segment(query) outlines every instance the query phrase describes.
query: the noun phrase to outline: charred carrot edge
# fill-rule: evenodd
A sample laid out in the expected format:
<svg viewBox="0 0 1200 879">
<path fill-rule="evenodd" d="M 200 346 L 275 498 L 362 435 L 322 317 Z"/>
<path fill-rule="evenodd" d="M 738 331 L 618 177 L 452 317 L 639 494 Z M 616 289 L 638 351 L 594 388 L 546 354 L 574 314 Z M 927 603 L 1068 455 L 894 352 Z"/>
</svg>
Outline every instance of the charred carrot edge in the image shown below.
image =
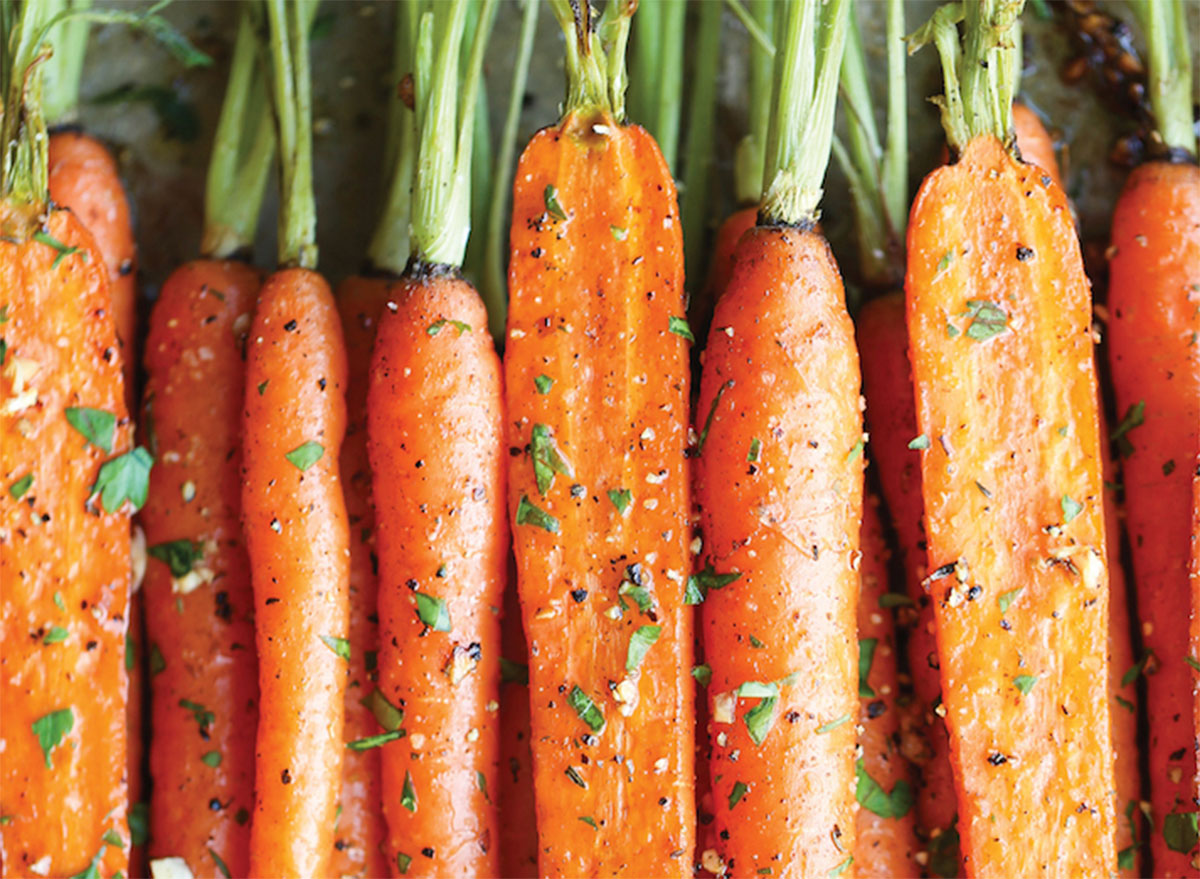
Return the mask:
<svg viewBox="0 0 1200 879">
<path fill-rule="evenodd" d="M 858 837 L 854 851 L 855 868 L 861 876 L 909 876 L 921 872 L 916 856 L 920 850 L 915 830 L 914 793 L 910 767 L 901 747 L 902 727 L 899 704 L 898 658 L 895 625 L 884 596 L 890 595 L 888 566 L 889 550 L 883 535 L 878 499 L 872 496 L 863 499 L 861 586 L 858 608 L 859 682 L 858 740 L 861 754 L 856 765 L 856 798 L 860 807 L 857 820 Z"/>
<path fill-rule="evenodd" d="M 515 179 L 505 374 L 508 406 L 509 494 L 522 612 L 529 640 L 534 772 L 542 875 L 591 875 L 625 868 L 644 875 L 690 875 L 694 840 L 692 621 L 684 599 L 690 531 L 686 441 L 688 412 L 687 325 L 683 315 L 683 252 L 674 186 L 660 152 L 643 128 L 624 125 L 621 74 L 623 37 L 603 46 L 598 35 L 575 34 L 570 4 L 557 2 L 554 8 L 568 36 L 569 99 L 562 122 L 537 134 L 523 153 Z M 630 834 L 631 826 L 654 826 L 654 834 Z M 607 535 L 600 550 L 595 534 Z"/>
<path fill-rule="evenodd" d="M 859 533 L 862 513 L 863 436 L 858 393 L 860 373 L 840 276 L 825 239 L 812 230 L 832 137 L 832 111 L 848 25 L 849 3 L 832 3 L 821 15 L 807 3 L 780 6 L 775 74 L 777 105 L 768 142 L 760 224 L 741 236 L 731 278 L 716 308 L 706 350 L 697 411 L 696 488 L 701 514 L 704 568 L 696 575 L 697 585 L 709 588 L 701 609 L 705 657 L 710 670 L 710 762 L 719 844 L 700 858 L 706 870 L 750 876 L 763 869 L 809 876 L 852 869 L 856 847 L 855 742 L 859 708 L 857 626 Z M 800 77 L 804 54 L 816 77 Z"/>
<path fill-rule="evenodd" d="M 243 363 L 242 349 L 262 275 L 238 261 L 198 260 L 178 268 L 165 283 L 153 312 L 146 347 L 147 380 L 143 420 L 160 462 L 152 474 L 148 502 L 141 516 L 149 556 L 143 588 L 150 637 L 148 648 L 152 709 L 150 761 L 154 786 L 150 808 L 151 858 L 182 857 L 194 875 L 219 876 L 222 864 L 236 876 L 249 871 L 249 823 L 254 803 L 254 748 L 258 701 L 253 595 L 241 517 Z"/>
<path fill-rule="evenodd" d="M 1103 493 L 1089 291 L 1066 198 L 1041 169 L 1016 162 L 1006 151 L 1013 80 L 1011 34 L 1021 3 L 985 1 L 966 5 L 966 52 L 943 55 L 947 97 L 942 119 L 958 163 L 932 172 L 923 183 L 909 217 L 906 288 L 929 560 L 925 583 L 934 603 L 939 661 L 967 875 L 1008 875 L 1032 865 L 1069 873 L 1116 872 L 1113 756 L 1107 683 L 1108 600 Z M 943 6 L 917 38 L 954 48 L 954 8 Z M 1073 815 L 1048 831 L 1027 821 L 1030 814 Z M 1039 774 L 1046 760 L 1056 761 L 1052 778 Z M 1085 761 L 1058 762 L 1067 753 L 1089 755 Z"/>
<path fill-rule="evenodd" d="M 1152 162 L 1135 169 L 1123 189 L 1113 219 L 1110 266 L 1108 344 L 1118 412 L 1124 415 L 1117 429 L 1125 455 L 1122 466 L 1138 606 L 1146 654 L 1149 768 L 1153 826 L 1150 849 L 1154 871 L 1164 876 L 1190 874 L 1197 841 L 1190 827 L 1196 813 L 1190 791 L 1195 769 L 1193 716 L 1182 708 L 1196 675 L 1188 665 L 1188 622 L 1177 609 L 1187 586 L 1192 490 L 1188 464 L 1194 457 L 1200 434 L 1200 354 L 1194 340 L 1200 330 L 1193 268 L 1200 254 L 1200 170 L 1195 165 Z"/>
<path fill-rule="evenodd" d="M 131 422 L 127 412 L 106 272 L 94 239 L 70 212 L 50 209 L 46 133 L 40 107 L 39 45 L 45 9 L 28 3 L 7 24 L 8 51 L 0 80 L 6 110 L 0 124 L 0 139 L 10 147 L 0 175 L 0 396 L 0 572 L 4 654 L 0 681 L 0 862 L 9 875 L 92 873 L 104 877 L 127 871 L 130 840 L 126 820 L 126 704 L 125 639 L 128 626 L 131 510 L 144 503 L 146 475 L 153 461 L 145 449 L 130 450 Z"/>
<path fill-rule="evenodd" d="M 243 519 L 253 584 L 259 667 L 260 710 L 256 741 L 256 804 L 251 829 L 250 874 L 264 876 L 326 876 L 333 844 L 344 746 L 344 700 L 349 656 L 349 536 L 339 465 L 346 420 L 347 359 L 337 308 L 327 284 L 316 271 L 315 212 L 311 179 L 311 119 L 307 37 L 312 3 L 268 2 L 275 105 L 283 182 L 279 243 L 281 268 L 261 288 L 247 344 L 243 429 Z"/>
</svg>

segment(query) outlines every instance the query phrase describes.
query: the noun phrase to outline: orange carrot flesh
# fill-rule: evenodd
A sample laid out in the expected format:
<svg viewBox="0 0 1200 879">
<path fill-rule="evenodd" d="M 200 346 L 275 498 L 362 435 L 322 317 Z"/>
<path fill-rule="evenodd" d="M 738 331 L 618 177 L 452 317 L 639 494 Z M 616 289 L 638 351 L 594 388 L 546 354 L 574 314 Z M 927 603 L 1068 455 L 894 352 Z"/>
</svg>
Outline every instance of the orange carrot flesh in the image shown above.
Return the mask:
<svg viewBox="0 0 1200 879">
<path fill-rule="evenodd" d="M 131 833 L 131 844 L 129 852 L 129 876 L 134 877 L 147 875 L 145 825 L 135 828 L 148 810 L 145 766 L 147 742 L 146 733 L 147 684 L 145 678 L 145 614 L 141 589 L 134 569 L 130 599 L 129 620 L 126 642 L 125 663 L 127 682 L 126 725 L 126 780 L 128 821 Z"/>
<path fill-rule="evenodd" d="M 1054 182 L 1060 189 L 1064 189 L 1053 139 L 1035 112 L 1024 104 L 1015 101 L 1012 107 L 1013 126 L 1017 145 L 1023 161 L 1040 168 L 1050 175 Z"/>
<path fill-rule="evenodd" d="M 250 874 L 261 876 L 313 876 L 326 874 L 332 848 L 343 752 L 344 698 L 347 674 L 349 532 L 339 475 L 339 457 L 345 429 L 346 356 L 336 306 L 325 281 L 307 269 L 285 269 L 270 276 L 261 289 L 247 343 L 243 428 L 242 512 L 253 583 L 260 694 L 256 750 L 256 803 L 251 832 Z"/>
<path fill-rule="evenodd" d="M 128 200 L 120 179 L 115 159 L 101 142 L 79 131 L 64 130 L 53 133 L 49 140 L 49 187 L 52 201 L 73 211 L 92 235 L 107 270 L 112 312 L 120 345 L 128 406 L 133 409 L 137 360 L 137 292 L 136 281 L 137 255 Z"/>
<path fill-rule="evenodd" d="M 1189 572 L 1192 607 L 1191 632 L 1191 657 L 1194 662 L 1200 662 L 1200 453 L 1198 453 L 1193 472 L 1193 505 Z M 1196 727 L 1200 730 L 1200 687 L 1193 686 L 1194 711 Z M 1193 779 L 1196 798 L 1200 801 L 1200 772 Z"/>
<path fill-rule="evenodd" d="M 113 514 L 93 492 L 102 464 L 128 450 L 131 436 L 105 270 L 92 237 L 71 213 L 51 210 L 38 240 L 0 241 L 0 334 L 4 341 L 3 367 L 0 371 L 0 583 L 0 641 L 5 645 L 0 660 L 0 859 L 7 875 L 74 875 L 93 867 L 102 878 L 127 871 L 130 840 L 126 823 L 126 685 L 125 656 L 130 568 L 130 522 L 125 503 Z M 82 417 L 91 422 L 93 442 L 67 419 Z M 0 206 L 0 223 L 9 224 L 9 208 Z"/>
<path fill-rule="evenodd" d="M 712 256 L 702 301 L 706 314 L 693 314 L 692 319 L 698 329 L 706 328 L 710 321 L 713 308 L 727 286 L 732 273 L 738 243 L 743 235 L 757 224 L 758 206 L 741 208 L 728 216 L 718 229 L 714 238 Z"/>
<path fill-rule="evenodd" d="M 388 855 L 392 871 L 409 876 L 497 876 L 499 835 L 493 798 L 498 788 L 500 610 L 507 567 L 508 534 L 504 508 L 504 462 L 501 377 L 482 302 L 469 283 L 447 274 L 404 278 L 389 287 L 390 301 L 379 327 L 371 373 L 368 409 L 368 447 L 372 464 L 380 569 L 380 694 L 403 715 L 404 738 L 382 745 L 383 806 L 388 826 Z"/>
<path fill-rule="evenodd" d="M 530 692 L 541 873 L 550 876 L 603 874 L 622 869 L 641 875 L 680 876 L 691 874 L 694 831 L 692 615 L 684 600 L 690 532 L 687 464 L 688 355 L 683 318 L 682 244 L 673 181 L 653 139 L 640 127 L 619 125 L 605 112 L 576 112 L 535 136 L 521 158 L 515 180 L 505 372 L 508 407 L 509 493 L 521 604 L 530 650 Z"/>
<path fill-rule="evenodd" d="M 906 288 L 918 427 L 928 443 L 921 456 L 930 573 L 926 581 L 936 609 L 938 650 L 967 872 L 976 876 L 1007 875 L 1032 869 L 1105 874 L 1116 870 L 1113 757 L 1107 685 L 1108 597 L 1096 388 L 1090 327 L 1090 296 L 1066 199 L 1040 169 L 1012 161 L 996 138 L 980 135 L 968 143 L 959 162 L 927 176 L 914 204 L 909 228 Z"/>
<path fill-rule="evenodd" d="M 538 845 L 533 781 L 528 674 L 529 656 L 522 625 L 514 575 L 505 591 L 501 638 L 503 659 L 508 661 L 502 664 L 500 698 L 500 758 L 497 804 L 502 816 L 500 846 L 500 875 L 514 879 L 535 879 L 538 875 Z"/>
<path fill-rule="evenodd" d="M 341 283 L 336 294 L 348 359 L 347 428 L 340 463 L 349 529 L 350 658 L 345 703 L 345 742 L 354 742 L 380 733 L 382 728 L 373 711 L 378 649 L 376 549 L 367 445 L 367 396 L 372 348 L 381 315 L 388 296 L 388 285 L 384 280 L 355 277 Z M 382 847 L 386 836 L 381 799 L 379 750 L 348 750 L 344 753 L 337 825 L 329 871 L 334 876 L 380 877 L 389 872 Z"/>
<path fill-rule="evenodd" d="M 1185 661 L 1188 654 L 1188 619 L 1179 609 L 1187 588 L 1192 490 L 1189 466 L 1197 453 L 1200 419 L 1200 281 L 1195 271 L 1200 259 L 1200 170 L 1194 165 L 1151 162 L 1133 171 L 1119 198 L 1113 220 L 1110 267 L 1108 343 L 1117 408 L 1126 418 L 1117 428 L 1129 453 L 1122 463 L 1139 614 L 1145 648 L 1154 657 L 1146 664 L 1148 712 L 1150 718 L 1149 767 L 1154 829 L 1150 849 L 1156 874 L 1164 876 L 1192 875 L 1196 835 L 1174 832 L 1185 818 L 1169 818 L 1173 813 L 1196 812 L 1191 793 L 1195 767 L 1193 720 L 1185 706 L 1195 674 Z"/>
<path fill-rule="evenodd" d="M 150 812 L 152 858 L 182 857 L 196 876 L 220 876 L 222 863 L 235 876 L 249 871 L 250 816 L 254 805 L 255 747 L 258 696 L 253 594 L 241 519 L 242 411 L 244 395 L 243 346 L 262 276 L 255 269 L 235 261 L 200 260 L 181 266 L 166 282 L 153 310 L 146 345 L 145 425 L 155 442 L 158 464 L 152 472 L 148 501 L 141 517 L 149 555 L 143 588 L 149 633 L 148 658 L 152 696 L 151 768 L 154 784 Z"/>
<path fill-rule="evenodd" d="M 872 455 L 897 536 L 905 572 L 906 591 L 913 608 L 907 650 L 917 706 L 915 728 L 905 742 L 907 757 L 920 768 L 916 807 L 920 829 L 930 839 L 928 868 L 934 876 L 957 876 L 959 868 L 958 847 L 947 834 L 954 826 L 957 807 L 944 722 L 937 711 L 941 703 L 941 689 L 935 633 L 933 602 L 922 584 L 927 572 L 919 454 L 908 446 L 917 434 L 903 293 L 895 293 L 869 300 L 860 310 L 857 319 L 857 340 L 861 355 L 867 422 L 870 430 Z"/>
<path fill-rule="evenodd" d="M 858 607 L 859 664 L 859 743 L 861 754 L 855 794 L 860 806 L 857 819 L 857 839 L 854 851 L 854 867 L 857 877 L 886 877 L 915 876 L 921 871 L 915 858 L 920 848 L 915 831 L 914 795 L 908 763 L 901 751 L 901 720 L 897 703 L 899 691 L 894 620 L 883 599 L 889 592 L 888 559 L 890 554 L 883 535 L 877 498 L 867 497 L 863 505 L 861 585 Z"/>
<path fill-rule="evenodd" d="M 859 368 L 839 273 L 823 237 L 793 228 L 757 227 L 742 238 L 729 286 L 717 306 L 706 352 L 697 417 L 697 483 L 706 565 L 735 581 L 709 591 L 702 608 L 705 655 L 713 675 L 709 686 L 711 761 L 720 860 L 739 877 L 764 868 L 813 876 L 842 866 L 855 850 L 855 721 L 858 716 L 856 609 L 859 580 L 855 570 L 862 492 L 862 428 L 859 410 Z"/>
</svg>

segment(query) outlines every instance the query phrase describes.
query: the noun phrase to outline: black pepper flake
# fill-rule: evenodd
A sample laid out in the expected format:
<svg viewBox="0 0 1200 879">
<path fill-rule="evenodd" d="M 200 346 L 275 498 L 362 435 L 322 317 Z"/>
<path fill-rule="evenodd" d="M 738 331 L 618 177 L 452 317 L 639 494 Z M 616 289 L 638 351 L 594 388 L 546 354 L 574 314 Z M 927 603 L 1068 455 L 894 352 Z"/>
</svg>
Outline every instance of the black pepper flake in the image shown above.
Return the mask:
<svg viewBox="0 0 1200 879">
<path fill-rule="evenodd" d="M 265 605 L 269 606 L 274 604 L 280 602 L 281 599 L 277 597 L 270 597 L 265 600 Z"/>
<path fill-rule="evenodd" d="M 582 497 L 585 495 L 586 491 L 583 485 L 579 484 L 574 484 L 570 486 L 570 493 L 571 497 L 576 498 Z"/>
<path fill-rule="evenodd" d="M 983 591 L 982 587 L 978 585 L 973 585 L 968 589 L 966 597 L 968 601 L 973 601 L 981 595 Z"/>
<path fill-rule="evenodd" d="M 220 800 L 214 797 L 215 798 L 210 799 L 209 804 L 208 804 L 211 811 L 220 811 L 222 807 Z"/>
<path fill-rule="evenodd" d="M 669 803 L 668 798 L 664 797 L 660 797 L 657 803 L 661 806 L 665 806 Z"/>
<path fill-rule="evenodd" d="M 424 857 L 432 859 L 435 855 L 435 851 L 433 847 L 425 847 L 421 849 L 421 853 Z"/>
<path fill-rule="evenodd" d="M 418 469 L 423 468 L 425 464 L 426 463 L 422 460 L 417 460 L 414 466 Z"/>
<path fill-rule="evenodd" d="M 297 328 L 298 325 L 296 320 L 292 319 L 283 325 L 286 332 L 294 332 Z"/>
<path fill-rule="evenodd" d="M 999 766 L 1008 762 L 1008 758 L 1003 754 L 999 752 L 994 752 L 987 757 L 989 763 L 994 766 Z"/>
<path fill-rule="evenodd" d="M 886 704 L 881 700 L 874 700 L 868 704 L 867 709 L 868 719 L 874 719 L 882 715 L 886 712 Z"/>
<path fill-rule="evenodd" d="M 587 590 L 581 588 L 579 589 L 571 590 L 570 594 L 573 600 L 577 603 L 582 603 L 587 598 L 588 594 Z"/>
<path fill-rule="evenodd" d="M 480 661 L 482 654 L 481 644 L 477 642 L 471 642 L 466 649 L 467 656 L 472 660 L 476 662 Z"/>
<path fill-rule="evenodd" d="M 409 578 L 405 583 L 406 587 L 412 590 L 416 590 L 419 585 L 418 580 Z"/>
<path fill-rule="evenodd" d="M 720 831 L 719 835 L 722 840 L 728 840 L 730 837 L 729 831 L 724 829 Z"/>
<path fill-rule="evenodd" d="M 326 389 L 326 384 L 327 384 L 326 380 L 323 376 L 318 382 L 319 387 L 322 391 Z"/>
<path fill-rule="evenodd" d="M 1019 244 L 1016 250 L 1016 258 L 1022 262 L 1028 261 L 1033 258 L 1034 254 L 1033 249 Z"/>
<path fill-rule="evenodd" d="M 286 767 L 281 774 L 281 779 L 282 783 L 286 785 L 292 783 L 292 777 L 289 771 Z"/>
<path fill-rule="evenodd" d="M 796 723 L 800 718 L 800 714 L 798 711 L 792 710 L 785 715 L 785 719 L 790 723 Z"/>
</svg>

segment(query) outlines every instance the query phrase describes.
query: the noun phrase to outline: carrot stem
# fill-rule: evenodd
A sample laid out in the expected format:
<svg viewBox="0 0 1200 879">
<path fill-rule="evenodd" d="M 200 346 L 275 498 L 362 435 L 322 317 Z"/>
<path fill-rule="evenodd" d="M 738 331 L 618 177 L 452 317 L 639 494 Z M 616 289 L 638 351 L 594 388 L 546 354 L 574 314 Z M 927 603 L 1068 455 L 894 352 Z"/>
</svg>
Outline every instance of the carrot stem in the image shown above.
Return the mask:
<svg viewBox="0 0 1200 879">
<path fill-rule="evenodd" d="M 775 49 L 769 35 L 775 28 L 775 0 L 751 0 L 749 13 L 737 0 L 726 0 L 727 4 L 747 28 L 758 49 L 752 47 L 750 57 L 750 84 L 749 91 L 750 121 L 749 132 L 738 145 L 735 156 L 734 171 L 735 194 L 739 205 L 756 204 L 761 197 L 765 158 L 765 148 L 769 130 Z"/>
<path fill-rule="evenodd" d="M 775 89 L 776 113 L 772 116 L 767 144 L 763 200 L 760 215 L 763 223 L 773 225 L 796 225 L 815 223 L 831 146 L 838 77 L 846 37 L 849 8 L 849 0 L 793 0 L 781 18 L 776 43 L 782 50 L 775 63 Z"/>
<path fill-rule="evenodd" d="M 466 24 L 467 9 L 465 0 L 455 0 L 424 14 L 419 28 L 415 82 L 416 90 L 418 153 L 412 212 L 412 256 L 427 264 L 461 267 L 470 230 L 470 176 L 474 123 L 484 52 L 494 21 L 497 0 L 483 0 L 468 61 L 460 80 L 460 56 Z M 440 38 L 436 63 L 434 57 L 435 32 Z"/>
<path fill-rule="evenodd" d="M 703 246 L 709 214 L 708 210 L 714 148 L 714 132 L 716 101 L 716 80 L 720 47 L 720 32 L 723 6 L 715 2 L 701 3 L 699 33 L 693 54 L 697 61 L 697 68 L 691 81 L 692 97 L 688 126 L 683 196 L 681 208 L 685 246 L 685 278 L 694 289 L 701 283 L 709 255 Z"/>
<path fill-rule="evenodd" d="M 564 109 L 564 117 L 578 111 L 607 111 L 619 122 L 624 121 L 626 110 L 625 96 L 627 84 L 625 57 L 631 17 L 638 8 L 637 0 L 610 0 L 597 28 L 593 28 L 591 22 L 591 5 L 589 0 L 548 0 L 566 36 L 566 64 L 568 76 L 568 94 Z"/>
<path fill-rule="evenodd" d="M 658 69 L 656 58 L 659 51 L 662 37 L 663 4 L 657 0 L 640 3 L 633 43 L 633 66 L 635 74 L 629 96 L 630 111 L 632 118 L 652 129 L 657 110 L 654 88 Z"/>
<path fill-rule="evenodd" d="M 318 4 L 315 0 L 267 0 L 273 75 L 272 79 L 280 156 L 281 204 L 279 219 L 279 262 L 282 267 L 296 266 L 312 269 L 317 265 L 316 215 L 312 178 L 311 88 L 309 81 L 308 29 Z"/>
<path fill-rule="evenodd" d="M 275 145 L 275 134 L 271 115 L 268 111 L 266 86 L 257 69 L 259 54 L 254 22 L 250 9 L 246 7 L 240 19 L 226 92 L 215 136 L 206 185 L 205 204 L 205 224 L 201 247 L 204 256 L 222 259 L 251 246 L 256 233 L 261 204 Z"/>
<path fill-rule="evenodd" d="M 507 268 L 505 264 L 505 250 L 508 244 L 509 210 L 516 141 L 536 32 L 540 3 L 536 0 L 525 0 L 507 111 L 494 170 L 486 224 L 486 243 L 480 288 L 489 316 L 489 329 L 495 339 L 504 338 L 507 304 Z"/>
<path fill-rule="evenodd" d="M 775 48 L 770 35 L 773 29 L 768 18 L 764 18 L 763 12 L 771 9 L 772 0 L 750 0 L 750 9 L 737 0 L 724 0 L 725 5 L 746 29 L 751 38 L 763 52 L 768 60 L 773 60 L 775 53 Z M 756 55 L 751 55 L 752 78 L 758 73 L 754 66 Z M 771 69 L 769 64 L 766 69 L 769 83 Z"/>
<path fill-rule="evenodd" d="M 1189 46 L 1187 15 L 1182 0 L 1143 0 L 1130 5 L 1145 34 L 1149 52 L 1149 93 L 1158 133 L 1167 148 L 1183 150 L 1193 157 L 1197 155 L 1197 142 L 1192 113 L 1192 59 Z"/>
<path fill-rule="evenodd" d="M 53 33 L 52 43 L 54 47 L 53 55 L 46 61 L 44 69 L 43 112 L 50 123 L 68 121 L 76 116 L 81 77 L 89 31 L 89 22 L 79 17 L 72 17 L 61 22 Z M 92 0 L 43 0 L 47 12 L 52 16 L 66 9 L 84 10 L 91 7 Z"/>
<path fill-rule="evenodd" d="M 5 111 L 0 118 L 0 141 L 3 145 L 3 157 L 0 166 L 0 195 L 11 205 L 30 209 L 27 216 L 21 218 L 23 229 L 3 229 L 5 234 L 16 232 L 22 237 L 31 233 L 36 226 L 36 216 L 42 212 L 48 199 L 48 141 L 44 116 L 40 104 L 42 77 L 36 66 L 46 59 L 46 52 L 38 53 L 44 26 L 46 7 L 38 2 L 24 3 L 14 19 L 10 4 L 5 2 L 7 28 L 2 40 L 3 52 L 0 56 L 0 72 Z"/>
<path fill-rule="evenodd" d="M 373 234 L 368 250 L 368 257 L 373 267 L 400 275 L 404 270 L 411 247 L 410 234 L 413 176 L 416 158 L 416 139 L 415 114 L 399 97 L 399 84 L 413 69 L 414 55 L 421 8 L 417 1 L 395 5 L 395 24 L 392 78 L 394 84 L 389 111 L 386 156 L 386 167 L 391 169 L 389 192 L 383 214 Z"/>
<path fill-rule="evenodd" d="M 902 244 L 906 222 L 907 196 L 906 176 L 907 140 L 905 93 L 904 18 L 901 0 L 888 0 L 887 40 L 888 87 L 887 147 L 882 147 L 876 127 L 868 83 L 866 57 L 857 20 L 852 15 L 841 73 L 842 89 L 847 113 L 848 147 L 834 138 L 834 154 L 848 178 L 855 209 L 859 255 L 864 278 L 875 286 L 894 286 L 902 280 L 903 268 Z"/>
<path fill-rule="evenodd" d="M 677 171 L 680 134 L 684 58 L 683 47 L 686 24 L 686 0 L 656 0 L 662 7 L 660 39 L 655 49 L 656 64 L 654 81 L 659 85 L 651 131 L 673 175 Z M 701 54 L 703 60 L 717 57 Z"/>
</svg>

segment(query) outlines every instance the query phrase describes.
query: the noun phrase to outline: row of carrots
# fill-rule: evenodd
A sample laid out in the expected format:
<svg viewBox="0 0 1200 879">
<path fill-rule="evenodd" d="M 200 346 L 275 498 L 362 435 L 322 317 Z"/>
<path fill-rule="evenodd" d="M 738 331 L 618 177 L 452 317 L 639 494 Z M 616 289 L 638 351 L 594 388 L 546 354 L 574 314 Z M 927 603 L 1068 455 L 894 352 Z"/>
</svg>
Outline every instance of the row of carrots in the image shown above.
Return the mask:
<svg viewBox="0 0 1200 879">
<path fill-rule="evenodd" d="M 626 121 L 624 55 L 637 2 L 549 0 L 564 31 L 568 90 L 562 118 L 527 144 L 513 178 L 505 327 L 461 272 L 471 225 L 473 118 L 497 0 L 398 3 L 387 208 L 368 252 L 373 271 L 331 288 L 316 270 L 308 41 L 316 0 L 244 3 L 209 175 L 202 255 L 164 283 L 144 341 L 145 389 L 134 406 L 136 255 L 121 181 L 104 147 L 77 130 L 45 134 L 45 109 L 69 105 L 90 20 L 118 20 L 156 35 L 189 64 L 207 61 L 152 10 L 93 10 L 84 2 L 5 3 L 0 228 L 0 580 L 0 871 L 21 876 L 939 876 L 1200 875 L 1194 681 L 1200 660 L 1200 389 L 1200 192 L 1185 3 L 1150 0 L 1135 8 L 1148 42 L 1153 158 L 1132 172 L 1114 212 L 1105 332 L 1119 424 L 1103 427 L 1090 287 L 1048 135 L 1016 93 L 1022 0 L 964 0 L 942 7 L 906 43 L 940 52 L 949 161 L 908 195 L 903 2 L 887 2 L 887 132 L 878 136 L 852 0 L 730 3 L 760 44 L 751 54 L 752 118 L 738 188 L 756 201 L 718 229 L 705 295 L 688 310 L 676 183 L 653 136 Z M 822 182 L 831 152 L 851 179 L 862 274 L 874 291 L 851 321 L 837 263 L 818 226 Z M 240 259 L 254 239 L 272 157 L 280 170 L 279 269 L 267 275 Z M 527 2 L 517 53 L 527 59 L 537 5 Z M 720 4 L 701 7 L 701 41 L 720 24 Z M 1120 521 L 1126 521 L 1134 578 L 1124 582 Z M 678 15 L 671 3 L 642 2 L 638 17 Z M 833 136 L 839 94 L 849 123 L 844 143 Z M 708 325 L 694 400 L 690 362 Z M 891 541 L 904 579 L 892 586 Z"/>
</svg>

